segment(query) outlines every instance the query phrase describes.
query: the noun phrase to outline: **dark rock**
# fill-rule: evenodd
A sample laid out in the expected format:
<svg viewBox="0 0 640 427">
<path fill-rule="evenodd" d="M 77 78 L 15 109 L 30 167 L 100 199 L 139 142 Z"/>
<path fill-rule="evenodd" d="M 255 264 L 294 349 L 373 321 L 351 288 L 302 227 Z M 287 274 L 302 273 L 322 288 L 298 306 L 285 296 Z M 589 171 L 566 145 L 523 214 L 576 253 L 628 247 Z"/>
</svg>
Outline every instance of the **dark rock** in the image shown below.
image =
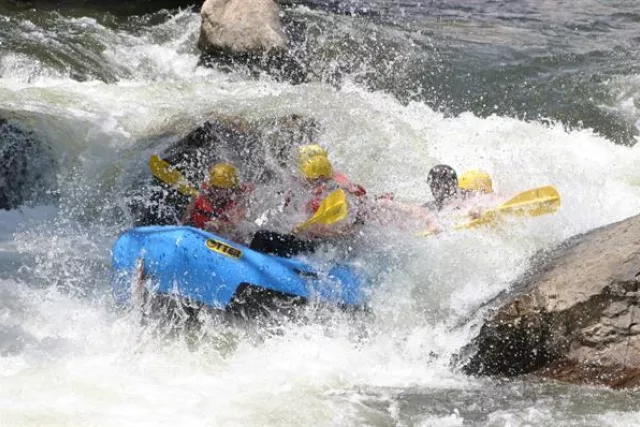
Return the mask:
<svg viewBox="0 0 640 427">
<path fill-rule="evenodd" d="M 561 359 L 539 370 L 536 374 L 537 377 L 552 379 L 570 383 L 591 385 L 598 386 L 606 386 L 617 389 L 626 388 L 635 388 L 640 387 L 640 368 L 632 368 L 625 366 L 615 366 L 587 365 L 568 360 Z"/>
<path fill-rule="evenodd" d="M 617 387 L 638 385 L 640 363 L 640 215 L 571 239 L 549 253 L 541 254 L 534 263 L 530 273 L 515 283 L 512 292 L 503 295 L 493 302 L 495 308 L 471 346 L 465 350 L 472 354 L 463 369 L 470 374 L 511 376 L 529 374 L 571 382 L 597 384 Z"/>
<path fill-rule="evenodd" d="M 57 180 L 56 176 L 57 164 L 52 151 L 48 145 L 37 138 L 32 132 L 26 131 L 17 125 L 10 123 L 6 120 L 0 118 L 0 209 L 14 209 L 24 204 L 47 203 L 54 201 L 57 187 Z"/>
</svg>

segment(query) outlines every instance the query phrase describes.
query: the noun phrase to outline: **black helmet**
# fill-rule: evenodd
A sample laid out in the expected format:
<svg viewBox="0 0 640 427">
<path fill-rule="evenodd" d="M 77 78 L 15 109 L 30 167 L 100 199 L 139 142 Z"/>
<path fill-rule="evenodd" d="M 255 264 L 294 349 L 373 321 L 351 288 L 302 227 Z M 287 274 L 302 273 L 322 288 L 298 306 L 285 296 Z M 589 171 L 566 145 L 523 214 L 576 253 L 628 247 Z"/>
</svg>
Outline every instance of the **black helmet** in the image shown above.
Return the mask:
<svg viewBox="0 0 640 427">
<path fill-rule="evenodd" d="M 457 194 L 458 188 L 458 181 L 456 172 L 451 166 L 440 164 L 433 167 L 428 173 L 427 182 L 430 186 L 431 190 L 439 209 L 441 209 L 445 201 L 452 198 Z"/>
<path fill-rule="evenodd" d="M 428 173 L 427 182 L 430 186 L 434 187 L 442 185 L 446 185 L 450 183 L 455 183 L 456 187 L 458 183 L 457 175 L 454 169 L 446 164 L 440 164 L 433 167 Z"/>
</svg>

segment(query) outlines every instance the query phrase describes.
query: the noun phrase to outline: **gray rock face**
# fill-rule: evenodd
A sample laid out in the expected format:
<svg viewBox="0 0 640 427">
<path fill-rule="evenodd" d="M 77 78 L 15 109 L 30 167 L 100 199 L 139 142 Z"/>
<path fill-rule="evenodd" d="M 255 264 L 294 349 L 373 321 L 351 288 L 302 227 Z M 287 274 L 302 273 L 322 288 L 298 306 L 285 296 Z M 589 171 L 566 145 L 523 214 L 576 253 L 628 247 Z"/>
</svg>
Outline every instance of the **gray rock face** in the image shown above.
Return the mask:
<svg viewBox="0 0 640 427">
<path fill-rule="evenodd" d="M 0 209 L 14 209 L 24 204 L 37 203 L 47 203 L 55 200 L 55 189 L 57 189 L 57 163 L 49 146 L 35 136 L 32 132 L 26 131 L 18 126 L 0 118 Z"/>
<path fill-rule="evenodd" d="M 200 60 L 201 65 L 217 67 L 226 72 L 243 66 L 249 73 L 255 75 L 266 72 L 277 78 L 296 84 L 306 81 L 308 72 L 306 62 L 306 32 L 304 23 L 294 21 L 283 15 L 284 23 L 281 19 L 281 12 L 275 0 L 206 0 L 201 9 L 202 23 L 198 46 L 202 53 Z"/>
<path fill-rule="evenodd" d="M 536 262 L 531 274 L 514 285 L 514 291 L 496 301 L 498 307 L 486 322 L 472 345 L 474 353 L 464 368 L 467 373 L 511 376 L 528 373 L 571 382 L 597 384 L 619 387 L 640 385 L 640 215 L 607 226 L 569 240 Z"/>
<path fill-rule="evenodd" d="M 202 23 L 199 43 L 199 47 L 205 51 L 212 49 L 237 53 L 260 52 L 287 48 L 288 40 L 283 30 L 279 15 L 280 11 L 278 5 L 272 0 L 206 0 L 201 8 Z"/>
</svg>

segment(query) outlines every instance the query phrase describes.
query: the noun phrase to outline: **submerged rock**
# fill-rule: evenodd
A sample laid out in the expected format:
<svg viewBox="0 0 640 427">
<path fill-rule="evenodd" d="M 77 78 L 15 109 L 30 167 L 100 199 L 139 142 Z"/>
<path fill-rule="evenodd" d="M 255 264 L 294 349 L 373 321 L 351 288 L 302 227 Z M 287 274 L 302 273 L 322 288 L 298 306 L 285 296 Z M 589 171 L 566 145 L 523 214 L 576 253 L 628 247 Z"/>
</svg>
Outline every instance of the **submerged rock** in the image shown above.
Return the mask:
<svg viewBox="0 0 640 427">
<path fill-rule="evenodd" d="M 26 131 L 17 125 L 0 118 L 0 209 L 10 210 L 25 204 L 42 203 L 51 202 L 55 197 L 54 193 L 57 188 L 57 180 L 56 175 L 57 165 L 50 147 L 35 136 L 32 132 Z"/>
<path fill-rule="evenodd" d="M 267 119 L 253 120 L 237 117 L 213 117 L 181 139 L 159 155 L 177 169 L 193 184 L 197 185 L 202 181 L 209 166 L 219 160 L 236 164 L 243 179 L 254 183 L 267 183 L 274 182 L 291 171 L 293 146 L 309 143 L 317 139 L 319 127 L 314 120 L 294 115 Z M 189 200 L 187 196 L 182 195 L 159 180 L 154 179 L 156 185 L 151 187 L 149 192 L 135 199 L 142 201 L 133 205 L 132 209 L 138 225 L 160 224 L 174 224 L 178 222 Z"/>
<path fill-rule="evenodd" d="M 299 36 L 304 30 L 301 25 L 288 20 L 286 26 L 281 19 L 281 10 L 274 0 L 206 0 L 201 9 L 202 23 L 198 46 L 202 53 L 200 64 L 227 67 L 233 67 L 237 65 L 246 65 L 254 72 L 266 71 L 277 77 L 300 83 L 306 79 L 299 53 L 301 49 L 295 47 L 291 40 L 300 40 Z"/>
<path fill-rule="evenodd" d="M 537 260 L 531 273 L 518 282 L 511 293 L 500 297 L 495 303 L 497 308 L 486 322 L 471 346 L 472 356 L 463 369 L 470 374 L 511 376 L 527 374 L 569 382 L 622 387 L 640 386 L 640 215 L 571 239 Z"/>
</svg>

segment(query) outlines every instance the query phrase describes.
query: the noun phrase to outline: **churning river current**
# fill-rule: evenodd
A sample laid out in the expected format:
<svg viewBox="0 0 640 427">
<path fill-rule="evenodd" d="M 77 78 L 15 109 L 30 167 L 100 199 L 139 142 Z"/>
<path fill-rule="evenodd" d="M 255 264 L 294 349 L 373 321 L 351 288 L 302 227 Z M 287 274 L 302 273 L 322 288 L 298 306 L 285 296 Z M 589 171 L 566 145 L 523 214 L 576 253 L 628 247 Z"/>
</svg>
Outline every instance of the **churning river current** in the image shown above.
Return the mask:
<svg viewBox="0 0 640 427">
<path fill-rule="evenodd" d="M 640 424 L 640 393 L 521 380 L 503 381 L 466 377 L 452 361 L 479 329 L 478 307 L 501 291 L 527 269 L 529 257 L 572 236 L 640 212 L 640 145 L 635 145 L 640 120 L 640 3 L 622 0 L 548 1 L 544 0 L 443 2 L 374 0 L 351 5 L 365 14 L 337 14 L 299 4 L 285 8 L 286 13 L 306 23 L 317 79 L 302 85 L 199 67 L 196 46 L 201 17 L 192 9 L 163 11 L 141 16 L 116 16 L 99 9 L 15 10 L 0 6 L 0 116 L 48 144 L 55 169 L 42 196 L 18 208 L 0 212 L 0 426 L 238 426 L 242 425 L 501 426 L 635 426 Z M 430 198 L 425 173 L 436 163 L 452 164 L 459 170 L 483 168 L 492 174 L 497 191 L 508 194 L 551 183 L 562 193 L 563 207 L 557 215 L 515 222 L 500 232 L 477 230 L 420 238 L 378 229 L 383 247 L 361 259 L 383 265 L 373 293 L 366 339 L 354 339 L 349 318 L 336 312 L 322 322 L 291 323 L 264 333 L 211 326 L 198 336 L 165 336 L 158 325 L 141 326 L 128 314 L 116 309 L 110 291 L 110 249 L 118 233 L 132 226 L 125 193 L 151 153 L 163 148 L 216 114 L 259 118 L 293 114 L 315 118 L 322 126 L 319 143 L 328 147 L 336 166 L 376 195 L 391 190 L 401 201 L 424 202 Z M 23 140 L 10 133 L 3 135 L 1 150 Z M 343 74 L 339 86 L 324 78 L 337 69 Z M 39 168 L 38 158 L 27 167 Z"/>
</svg>

